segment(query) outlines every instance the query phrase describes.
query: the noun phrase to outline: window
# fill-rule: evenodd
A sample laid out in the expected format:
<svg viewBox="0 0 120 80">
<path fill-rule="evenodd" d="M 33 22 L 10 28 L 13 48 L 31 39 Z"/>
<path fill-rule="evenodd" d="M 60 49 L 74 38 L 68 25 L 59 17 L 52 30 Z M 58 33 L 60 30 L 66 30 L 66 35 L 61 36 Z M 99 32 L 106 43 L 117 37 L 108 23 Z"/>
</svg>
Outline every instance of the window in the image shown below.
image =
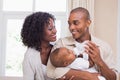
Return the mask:
<svg viewBox="0 0 120 80">
<path fill-rule="evenodd" d="M 18 19 L 8 19 L 7 22 L 7 29 L 6 33 L 7 31 L 6 38 L 6 52 L 5 67 L 5 75 L 8 76 L 14 76 L 14 75 L 18 76 L 22 75 L 22 64 L 21 66 L 22 62 L 21 61 L 23 60 L 24 52 L 26 49 L 22 44 L 21 42 L 20 35 L 20 31 L 22 27 L 23 21 L 24 20 Z"/>
<path fill-rule="evenodd" d="M 66 0 L 36 0 L 35 5 L 36 3 L 35 7 L 35 11 L 43 10 L 44 11 L 52 11 L 55 12 L 53 11 L 58 12 L 66 12 L 66 5 L 65 7 L 66 3 Z M 54 5 L 53 3 L 54 1 Z M 61 5 L 62 5 L 62 6 L 61 7 Z"/>
<path fill-rule="evenodd" d="M 26 47 L 24 47 L 21 41 L 20 37 L 20 33 L 23 23 L 25 17 L 33 12 L 40 11 L 45 11 L 50 13 L 54 15 L 55 15 L 56 19 L 56 28 L 58 32 L 57 35 L 57 39 L 61 37 L 67 36 L 65 35 L 61 35 L 61 33 L 65 34 L 67 33 L 66 30 L 68 28 L 64 29 L 67 23 L 66 18 L 67 17 L 66 12 L 67 14 L 66 7 L 66 0 L 59 0 L 61 1 L 53 0 L 1 0 L 0 3 L 0 23 L 1 21 L 0 28 L 0 66 L 0 76 L 22 76 L 22 62 L 24 54 L 25 50 L 26 52 Z M 54 1 L 54 5 L 53 3 Z M 61 32 L 62 31 L 64 32 Z"/>
<path fill-rule="evenodd" d="M 3 0 L 3 10 L 6 11 L 32 11 L 33 0 Z M 27 3 L 27 7 L 26 5 Z"/>
</svg>

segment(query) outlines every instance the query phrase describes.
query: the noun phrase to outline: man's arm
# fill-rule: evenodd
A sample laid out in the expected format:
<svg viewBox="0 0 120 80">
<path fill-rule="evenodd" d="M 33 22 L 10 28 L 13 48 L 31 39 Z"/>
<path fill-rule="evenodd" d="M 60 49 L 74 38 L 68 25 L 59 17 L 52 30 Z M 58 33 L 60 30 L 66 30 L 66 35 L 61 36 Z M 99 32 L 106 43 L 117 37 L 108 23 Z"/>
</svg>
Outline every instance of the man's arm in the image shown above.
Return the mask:
<svg viewBox="0 0 120 80">
<path fill-rule="evenodd" d="M 70 70 L 68 71 L 70 72 L 68 72 L 63 76 L 64 80 L 99 80 L 98 77 L 99 74 L 95 73 L 91 73 L 87 71 L 74 70 L 72 69 Z M 61 78 L 57 80 L 63 80 Z"/>
<path fill-rule="evenodd" d="M 88 43 L 86 44 L 90 47 L 86 47 L 86 51 L 89 55 L 92 60 L 98 67 L 100 71 L 102 76 L 103 76 L 108 80 L 116 80 L 116 75 L 114 71 L 112 71 L 102 59 L 100 55 L 100 51 L 98 46 L 92 42 L 91 41 Z M 108 55 L 106 58 L 109 57 Z M 108 54 L 111 55 L 111 54 L 112 53 Z"/>
<path fill-rule="evenodd" d="M 101 60 L 97 65 L 99 67 L 99 71 L 100 70 L 102 75 L 108 80 L 116 80 L 116 76 L 115 72 L 110 69 L 109 68 L 104 62 L 104 61 Z"/>
</svg>

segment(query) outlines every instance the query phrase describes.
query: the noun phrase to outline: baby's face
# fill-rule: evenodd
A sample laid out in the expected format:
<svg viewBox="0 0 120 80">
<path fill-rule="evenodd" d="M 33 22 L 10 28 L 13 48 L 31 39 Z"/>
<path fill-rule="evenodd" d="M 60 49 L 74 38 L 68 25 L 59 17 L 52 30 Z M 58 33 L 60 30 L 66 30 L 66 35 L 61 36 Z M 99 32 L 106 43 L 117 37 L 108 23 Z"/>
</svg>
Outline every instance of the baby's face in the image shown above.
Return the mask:
<svg viewBox="0 0 120 80">
<path fill-rule="evenodd" d="M 62 58 L 66 60 L 64 61 L 67 61 L 69 64 L 70 62 L 71 64 L 72 60 L 73 62 L 76 57 L 72 50 L 66 48 L 62 48 L 60 49 L 61 53 L 65 54 L 64 55 L 64 58 Z"/>
</svg>

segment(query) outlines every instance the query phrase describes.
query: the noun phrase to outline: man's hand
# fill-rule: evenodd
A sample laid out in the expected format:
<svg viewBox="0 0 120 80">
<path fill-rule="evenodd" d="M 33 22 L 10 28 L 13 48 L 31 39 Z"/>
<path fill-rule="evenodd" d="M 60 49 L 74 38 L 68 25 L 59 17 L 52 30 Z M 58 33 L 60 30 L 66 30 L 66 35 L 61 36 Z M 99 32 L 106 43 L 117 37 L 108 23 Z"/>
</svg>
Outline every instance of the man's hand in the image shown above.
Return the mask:
<svg viewBox="0 0 120 80">
<path fill-rule="evenodd" d="M 85 47 L 86 51 L 85 49 L 86 53 L 88 53 L 88 54 L 93 62 L 98 65 L 99 65 L 102 60 L 101 55 L 100 57 L 100 53 L 99 46 L 98 46 L 94 43 L 90 41 L 87 43 L 87 47 Z"/>
<path fill-rule="evenodd" d="M 79 78 L 77 77 L 80 75 L 76 75 L 74 78 L 74 80 L 99 80 L 98 77 L 98 75 L 101 75 L 98 73 L 91 73 L 87 71 L 83 71 L 83 76 Z"/>
<path fill-rule="evenodd" d="M 70 75 L 69 76 L 65 75 L 62 77 L 56 80 L 100 80 L 98 79 L 98 75 L 101 75 L 99 73 L 91 73 L 87 71 L 72 70 L 72 69 L 70 70 Z M 74 73 L 74 74 L 73 74 Z M 71 76 L 70 76 L 71 75 Z"/>
<path fill-rule="evenodd" d="M 89 68 L 93 67 L 95 65 L 91 58 L 90 59 L 90 56 L 88 60 L 90 65 L 89 64 Z"/>
</svg>

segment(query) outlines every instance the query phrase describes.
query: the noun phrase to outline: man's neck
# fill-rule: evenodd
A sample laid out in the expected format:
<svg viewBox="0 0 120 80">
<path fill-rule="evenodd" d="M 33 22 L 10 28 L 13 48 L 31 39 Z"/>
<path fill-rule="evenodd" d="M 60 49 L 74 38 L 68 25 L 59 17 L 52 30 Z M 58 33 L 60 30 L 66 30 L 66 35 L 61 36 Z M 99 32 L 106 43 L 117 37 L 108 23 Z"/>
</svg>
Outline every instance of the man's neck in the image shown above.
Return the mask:
<svg viewBox="0 0 120 80">
<path fill-rule="evenodd" d="M 76 41 L 80 42 L 80 43 L 85 41 L 86 40 L 91 40 L 91 36 L 88 31 L 85 35 L 84 33 L 84 36 L 79 37 L 81 38 L 76 39 Z"/>
</svg>

